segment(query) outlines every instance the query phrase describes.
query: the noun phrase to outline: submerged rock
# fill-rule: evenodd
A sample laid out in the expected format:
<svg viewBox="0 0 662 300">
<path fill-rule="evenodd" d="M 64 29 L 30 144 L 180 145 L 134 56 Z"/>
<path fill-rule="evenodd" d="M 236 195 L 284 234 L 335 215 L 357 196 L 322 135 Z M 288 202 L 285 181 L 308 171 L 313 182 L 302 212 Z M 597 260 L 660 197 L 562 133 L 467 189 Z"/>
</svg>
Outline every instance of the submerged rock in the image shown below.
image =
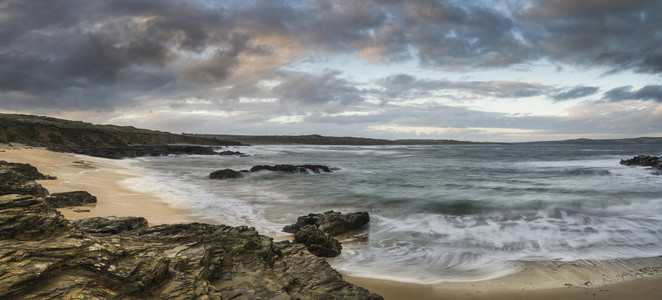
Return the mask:
<svg viewBox="0 0 662 300">
<path fill-rule="evenodd" d="M 242 178 L 243 176 L 242 172 L 241 171 L 237 171 L 230 169 L 223 169 L 225 170 L 220 170 L 212 172 L 209 176 L 210 179 L 225 179 Z"/>
<path fill-rule="evenodd" d="M 97 203 L 97 198 L 88 192 L 84 191 L 72 191 L 74 192 L 53 193 L 48 196 L 45 200 L 56 208 L 71 206 L 81 206 L 87 204 L 93 203 Z"/>
<path fill-rule="evenodd" d="M 257 172 L 265 170 L 270 171 L 282 172 L 289 173 L 312 173 L 331 172 L 328 166 L 320 165 L 301 165 L 297 166 L 284 164 L 285 165 L 276 165 L 272 166 L 268 165 L 261 165 L 255 166 L 250 169 L 250 172 Z"/>
<path fill-rule="evenodd" d="M 285 165 L 260 165 L 252 167 L 250 170 L 245 170 L 237 171 L 230 169 L 219 170 L 213 172 L 209 175 L 210 179 L 218 179 L 239 178 L 243 177 L 243 173 L 247 173 L 265 171 L 270 171 L 288 173 L 299 174 L 320 173 L 325 172 L 323 173 L 333 172 L 328 166 L 320 165 L 301 165 L 297 166 L 284 164 Z"/>
<path fill-rule="evenodd" d="M 644 155 L 640 155 L 634 157 L 630 159 L 620 161 L 620 164 L 629 166 L 631 165 L 646 166 L 651 167 L 655 169 L 662 170 L 662 157 L 650 156 Z"/>
</svg>

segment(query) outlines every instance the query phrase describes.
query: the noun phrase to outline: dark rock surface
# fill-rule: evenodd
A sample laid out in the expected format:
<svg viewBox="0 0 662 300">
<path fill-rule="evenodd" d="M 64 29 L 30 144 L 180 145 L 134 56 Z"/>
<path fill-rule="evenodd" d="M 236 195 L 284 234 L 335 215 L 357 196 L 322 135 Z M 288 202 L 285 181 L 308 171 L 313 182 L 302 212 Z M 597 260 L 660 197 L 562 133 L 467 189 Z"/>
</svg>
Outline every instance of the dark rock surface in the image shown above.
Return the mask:
<svg viewBox="0 0 662 300">
<path fill-rule="evenodd" d="M 299 165 L 299 166 L 283 164 L 284 165 L 276 165 L 272 166 L 268 165 L 261 165 L 255 166 L 250 169 L 250 172 L 257 172 L 265 170 L 270 171 L 282 172 L 291 173 L 312 173 L 331 172 L 328 166 L 320 165 Z"/>
<path fill-rule="evenodd" d="M 0 299 L 260 299 L 383 299 L 377 295 L 344 281 L 339 273 L 332 269 L 326 261 L 309 253 L 303 245 L 286 242 L 273 243 L 272 239 L 260 235 L 252 228 L 194 223 L 186 224 L 163 225 L 147 228 L 143 218 L 97 218 L 78 221 L 74 224 L 67 220 L 42 198 L 29 195 L 2 195 L 0 199 Z"/>
<path fill-rule="evenodd" d="M 230 169 L 225 169 L 223 170 L 218 170 L 211 173 L 210 172 L 209 178 L 212 179 L 225 179 L 242 178 L 243 176 L 242 172 L 241 171 L 237 171 Z"/>
<path fill-rule="evenodd" d="M 56 208 L 71 206 L 80 206 L 91 203 L 97 203 L 97 198 L 88 192 L 84 191 L 72 191 L 74 192 L 53 193 L 44 199 L 50 204 Z"/>
<path fill-rule="evenodd" d="M 352 230 L 359 229 L 367 224 L 370 220 L 368 212 L 357 212 L 344 214 L 339 212 L 328 211 L 321 214 L 310 214 L 306 216 L 300 216 L 295 224 L 283 227 L 283 232 L 295 233 L 307 225 L 316 225 L 320 230 L 333 236 L 337 236 Z"/>
<path fill-rule="evenodd" d="M 230 151 L 216 152 L 214 147 L 201 146 L 160 145 L 162 146 L 101 146 L 71 147 L 49 147 L 48 150 L 56 152 L 60 152 L 80 154 L 98 157 L 116 159 L 137 157 L 150 156 L 181 155 L 244 155 L 240 152 L 236 151 Z"/>
<path fill-rule="evenodd" d="M 294 233 L 295 242 L 299 243 L 303 243 L 310 252 L 315 255 L 325 257 L 331 257 L 339 255 L 342 248 L 340 242 L 333 237 L 347 232 L 353 230 L 359 229 L 366 225 L 369 221 L 369 214 L 366 212 L 359 212 L 343 214 L 339 212 L 329 211 L 320 214 L 310 214 L 306 216 L 300 216 L 295 224 L 289 225 L 283 228 L 283 232 Z"/>
<path fill-rule="evenodd" d="M 143 217 L 116 217 L 112 216 L 107 218 L 101 217 L 96 217 L 72 221 L 82 231 L 93 234 L 116 234 L 128 231 L 148 228 L 148 221 Z"/>
<path fill-rule="evenodd" d="M 250 170 L 242 170 L 238 171 L 230 169 L 218 170 L 213 172 L 209 175 L 210 179 L 220 179 L 239 178 L 243 177 L 243 173 L 248 173 L 264 171 L 270 171 L 287 173 L 298 174 L 323 173 L 328 173 L 333 171 L 327 166 L 321 165 L 301 165 L 297 166 L 284 164 L 285 165 L 260 165 L 252 167 Z"/>
<path fill-rule="evenodd" d="M 321 231 L 314 225 L 307 225 L 297 231 L 294 236 L 295 238 L 295 242 L 304 244 L 309 252 L 317 256 L 324 257 L 334 257 L 340 255 L 342 247 L 341 243 L 330 235 Z"/>
<path fill-rule="evenodd" d="M 55 179 L 55 177 L 42 174 L 34 167 L 28 164 L 12 163 L 0 160 L 0 195 L 13 194 L 23 194 L 32 195 L 40 197 L 45 197 L 49 192 L 34 180 L 40 180 Z"/>
<path fill-rule="evenodd" d="M 621 160 L 620 164 L 629 166 L 631 165 L 646 166 L 651 167 L 658 170 L 662 170 L 662 157 L 650 156 L 644 155 L 640 155 L 626 160 Z"/>
</svg>

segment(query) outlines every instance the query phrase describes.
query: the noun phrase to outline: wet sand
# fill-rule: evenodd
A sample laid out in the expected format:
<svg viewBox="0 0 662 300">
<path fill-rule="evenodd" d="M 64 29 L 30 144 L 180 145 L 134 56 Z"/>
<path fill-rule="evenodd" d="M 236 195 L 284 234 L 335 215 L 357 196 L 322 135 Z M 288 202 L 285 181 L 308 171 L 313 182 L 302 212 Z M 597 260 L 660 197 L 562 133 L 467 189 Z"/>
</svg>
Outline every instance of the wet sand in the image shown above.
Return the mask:
<svg viewBox="0 0 662 300">
<path fill-rule="evenodd" d="M 446 282 L 426 285 L 356 277 L 344 273 L 344 279 L 381 295 L 387 300 L 466 299 L 662 299 L 662 257 L 604 261 L 546 262 L 519 262 L 521 272 L 489 280 L 470 282 Z M 143 176 L 140 172 L 126 166 L 120 161 L 71 154 L 50 152 L 42 148 L 35 148 L 18 145 L 9 146 L 0 144 L 0 160 L 30 164 L 38 168 L 41 173 L 58 177 L 58 180 L 43 180 L 38 182 L 52 193 L 83 190 L 97 196 L 98 203 L 79 207 L 57 209 L 66 217 L 72 220 L 100 216 L 142 216 L 148 219 L 150 225 L 192 222 L 213 222 L 200 218 L 187 209 L 169 205 L 156 195 L 138 192 L 127 188 L 125 183 L 129 180 Z M 76 212 L 76 210 L 89 210 L 89 212 Z"/>
</svg>

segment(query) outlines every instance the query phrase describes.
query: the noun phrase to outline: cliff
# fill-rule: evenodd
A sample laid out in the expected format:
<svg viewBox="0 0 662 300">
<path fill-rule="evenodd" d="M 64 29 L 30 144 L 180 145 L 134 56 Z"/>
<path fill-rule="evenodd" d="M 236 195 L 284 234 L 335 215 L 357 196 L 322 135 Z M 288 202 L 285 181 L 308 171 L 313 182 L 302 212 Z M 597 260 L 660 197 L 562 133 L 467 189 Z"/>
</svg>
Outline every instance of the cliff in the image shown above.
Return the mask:
<svg viewBox="0 0 662 300">
<path fill-rule="evenodd" d="M 181 135 L 158 131 L 137 128 L 130 126 L 99 125 L 78 121 L 73 121 L 41 116 L 10 114 L 0 114 L 0 143 L 8 143 L 12 142 L 38 146 L 112 146 L 145 145 L 186 144 L 229 146 L 241 145 L 241 143 L 211 138 Z"/>
</svg>

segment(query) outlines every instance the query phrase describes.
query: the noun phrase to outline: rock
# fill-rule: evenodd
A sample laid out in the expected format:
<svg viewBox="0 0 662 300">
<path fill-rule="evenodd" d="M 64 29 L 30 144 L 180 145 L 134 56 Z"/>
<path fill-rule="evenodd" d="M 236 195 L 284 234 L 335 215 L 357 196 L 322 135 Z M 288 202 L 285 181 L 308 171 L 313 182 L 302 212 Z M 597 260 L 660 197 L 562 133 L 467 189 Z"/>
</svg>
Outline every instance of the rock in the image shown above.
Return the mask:
<svg viewBox="0 0 662 300">
<path fill-rule="evenodd" d="M 0 161 L 0 195 L 14 194 L 31 195 L 42 197 L 48 195 L 48 191 L 36 182 L 35 180 L 55 179 L 55 177 L 50 176 L 39 173 L 36 168 L 28 164 L 15 163 L 11 163 L 4 161 Z"/>
<path fill-rule="evenodd" d="M 377 295 L 347 282 L 324 260 L 311 255 L 302 244 L 274 243 L 270 238 L 260 235 L 253 228 L 203 224 L 199 223 L 163 225 L 147 228 L 143 218 L 95 218 L 77 221 L 75 225 L 67 220 L 42 198 L 28 195 L 0 195 L 0 299 L 273 299 L 383 299 Z"/>
<path fill-rule="evenodd" d="M 220 170 L 212 172 L 209 176 L 210 179 L 225 179 L 238 178 L 242 178 L 243 176 L 242 172 L 233 170 L 231 169 L 223 169 L 225 170 Z"/>
<path fill-rule="evenodd" d="M 307 225 L 297 231 L 294 236 L 295 238 L 295 242 L 304 244 L 309 252 L 317 256 L 324 257 L 334 257 L 340 254 L 342 248 L 341 243 L 331 236 L 321 231 L 314 225 Z"/>
<path fill-rule="evenodd" d="M 73 221 L 74 224 L 81 230 L 88 233 L 97 234 L 95 233 L 104 234 L 116 234 L 128 231 L 148 228 L 148 221 L 142 217 L 116 217 L 112 216 L 107 218 L 101 217 L 97 217 L 84 219 Z"/>
<path fill-rule="evenodd" d="M 250 169 L 250 172 L 257 172 L 265 170 L 271 171 L 291 173 L 312 173 L 331 172 L 328 166 L 320 165 L 302 165 L 298 166 L 290 165 L 284 164 L 286 165 L 276 165 L 272 166 L 268 165 L 261 165 L 255 166 Z"/>
<path fill-rule="evenodd" d="M 630 166 L 630 165 L 647 166 L 651 167 L 654 169 L 662 170 L 662 157 L 650 156 L 644 155 L 640 155 L 629 159 L 620 161 L 620 164 Z"/>
<path fill-rule="evenodd" d="M 303 243 L 310 252 L 315 255 L 325 257 L 330 257 L 339 255 L 342 247 L 340 242 L 333 237 L 347 232 L 353 230 L 359 229 L 364 226 L 369 222 L 369 214 L 366 212 L 359 212 L 343 214 L 339 212 L 329 211 L 320 214 L 310 214 L 306 216 L 300 216 L 295 224 L 289 225 L 283 228 L 283 232 L 294 233 L 296 243 Z"/>
<path fill-rule="evenodd" d="M 115 159 L 149 156 L 182 155 L 243 155 L 239 152 L 225 151 L 220 153 L 216 152 L 214 147 L 201 146 L 162 145 L 159 146 L 90 146 L 68 147 L 49 147 L 48 150 L 56 152 L 60 152 L 82 154 L 91 156 Z"/>
<path fill-rule="evenodd" d="M 333 236 L 337 236 L 352 230 L 359 229 L 367 224 L 370 220 L 368 212 L 359 212 L 343 214 L 339 212 L 328 211 L 321 214 L 310 214 L 306 216 L 300 216 L 295 224 L 283 227 L 283 232 L 295 233 L 307 225 L 316 225 L 320 230 Z"/>
<path fill-rule="evenodd" d="M 97 198 L 89 193 L 85 191 L 74 191 L 72 192 L 54 193 L 45 198 L 47 202 L 56 208 L 71 206 L 80 206 L 91 203 L 97 203 Z"/>
<path fill-rule="evenodd" d="M 245 157 L 249 156 L 245 154 L 238 151 L 231 151 L 228 150 L 220 152 L 217 154 L 224 156 L 237 156 Z"/>
<path fill-rule="evenodd" d="M 288 173 L 301 174 L 317 173 L 328 172 L 332 172 L 330 168 L 326 166 L 322 165 L 302 165 L 298 166 L 290 165 L 276 165 L 272 166 L 268 165 L 259 165 L 253 167 L 249 170 L 245 170 L 237 171 L 231 169 L 227 169 L 215 171 L 211 173 L 209 177 L 212 179 L 216 179 L 239 178 L 243 177 L 243 173 L 257 172 L 264 171 L 271 171 Z"/>
</svg>

